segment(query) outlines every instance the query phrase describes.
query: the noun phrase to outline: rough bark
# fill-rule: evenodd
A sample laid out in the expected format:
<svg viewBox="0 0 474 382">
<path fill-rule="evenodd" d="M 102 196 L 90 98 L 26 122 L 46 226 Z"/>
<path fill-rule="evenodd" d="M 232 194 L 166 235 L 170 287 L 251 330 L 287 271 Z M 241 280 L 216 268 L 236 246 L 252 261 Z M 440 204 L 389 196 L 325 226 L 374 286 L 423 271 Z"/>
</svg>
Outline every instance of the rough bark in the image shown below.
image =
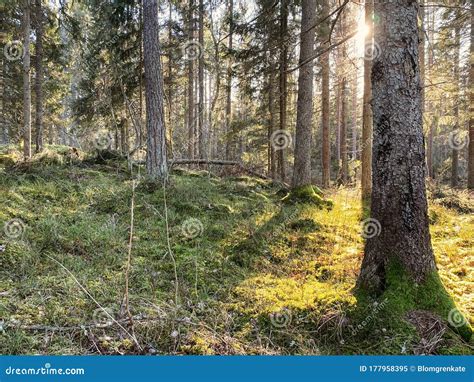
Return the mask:
<svg viewBox="0 0 474 382">
<path fill-rule="evenodd" d="M 329 51 L 320 56 L 322 83 L 322 186 L 326 188 L 330 187 L 330 99 L 329 78 L 330 74 L 329 61 Z M 329 45 L 329 20 L 326 20 L 323 24 L 321 34 L 323 42 L 322 48 L 326 50 Z M 322 7 L 322 13 L 321 17 L 324 18 L 328 17 L 329 13 L 329 0 L 323 0 Z"/>
<path fill-rule="evenodd" d="M 146 116 L 147 136 L 147 143 L 146 166 L 148 175 L 152 180 L 166 181 L 168 173 L 166 154 L 166 138 L 164 121 L 163 98 L 163 82 L 160 58 L 158 11 L 158 5 L 157 0 L 144 0 L 143 5 L 144 27 L 144 57 L 145 79 Z"/>
<path fill-rule="evenodd" d="M 31 94 L 30 71 L 30 11 L 30 0 L 24 0 L 23 17 L 22 23 L 23 31 L 23 47 L 24 51 L 23 64 L 23 142 L 23 152 L 25 158 L 31 158 Z"/>
<path fill-rule="evenodd" d="M 36 152 L 40 152 L 43 148 L 43 88 L 42 90 L 43 75 L 43 13 L 41 5 L 41 0 L 35 0 L 35 7 L 36 34 L 35 55 L 35 70 L 36 74 L 35 81 L 36 108 L 35 129 L 36 134 L 35 138 L 36 144 Z"/>
<path fill-rule="evenodd" d="M 280 18 L 279 33 L 280 45 L 279 68 L 279 130 L 282 132 L 286 131 L 287 127 L 287 80 L 288 58 L 288 48 L 286 39 L 288 32 L 288 9 L 289 5 L 288 0 L 280 0 Z M 281 182 L 286 182 L 286 149 L 280 149 L 278 152 L 278 171 Z"/>
<path fill-rule="evenodd" d="M 372 134 L 373 126 L 371 101 L 372 97 L 371 79 L 372 61 L 369 56 L 370 51 L 367 48 L 373 44 L 373 0 L 366 0 L 365 5 L 365 24 L 369 27 L 368 32 L 365 38 L 364 81 L 363 106 L 362 125 L 362 142 L 361 165 L 361 188 L 363 205 L 370 207 L 370 199 L 372 187 Z"/>
<path fill-rule="evenodd" d="M 294 188 L 311 185 L 311 151 L 313 108 L 313 60 L 299 67 L 298 86 L 297 111 L 295 145 L 295 156 L 292 186 Z M 314 45 L 315 29 L 311 28 L 314 24 L 315 18 L 316 0 L 302 0 L 302 13 L 300 43 L 300 53 L 299 62 L 303 63 L 313 54 Z"/>
<path fill-rule="evenodd" d="M 421 84 L 418 54 L 417 2 L 406 0 L 393 0 L 389 2 L 375 2 L 375 12 L 380 18 L 375 27 L 375 42 L 383 48 L 373 62 L 372 77 L 374 133 L 373 150 L 373 183 L 371 217 L 380 223 L 380 229 L 367 239 L 362 267 L 358 282 L 359 286 L 370 290 L 379 291 L 384 289 L 387 270 L 392 262 L 398 263 L 412 278 L 414 282 L 422 282 L 429 273 L 435 270 L 435 263 L 430 239 L 425 186 L 425 157 L 422 125 Z"/>
<path fill-rule="evenodd" d="M 469 124 L 469 136 L 468 159 L 468 189 L 474 190 L 474 3 L 471 2 L 471 19 L 470 42 L 470 61 L 469 84 L 469 96 L 470 104 L 469 109 L 470 113 Z"/>
</svg>

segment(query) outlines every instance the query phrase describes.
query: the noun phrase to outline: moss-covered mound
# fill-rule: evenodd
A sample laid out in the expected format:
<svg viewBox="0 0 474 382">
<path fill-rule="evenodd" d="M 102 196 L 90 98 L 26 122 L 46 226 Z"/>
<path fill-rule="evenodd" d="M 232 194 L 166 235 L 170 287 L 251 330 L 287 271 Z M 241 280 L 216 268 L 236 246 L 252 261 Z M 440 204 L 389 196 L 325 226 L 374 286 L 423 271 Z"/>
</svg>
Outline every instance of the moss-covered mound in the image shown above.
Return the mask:
<svg viewBox="0 0 474 382">
<path fill-rule="evenodd" d="M 322 191 L 317 187 L 313 185 L 308 185 L 292 189 L 282 200 L 285 203 L 306 203 L 311 204 L 317 206 L 321 208 L 325 208 L 332 209 L 334 205 L 330 199 L 325 199 Z"/>
</svg>

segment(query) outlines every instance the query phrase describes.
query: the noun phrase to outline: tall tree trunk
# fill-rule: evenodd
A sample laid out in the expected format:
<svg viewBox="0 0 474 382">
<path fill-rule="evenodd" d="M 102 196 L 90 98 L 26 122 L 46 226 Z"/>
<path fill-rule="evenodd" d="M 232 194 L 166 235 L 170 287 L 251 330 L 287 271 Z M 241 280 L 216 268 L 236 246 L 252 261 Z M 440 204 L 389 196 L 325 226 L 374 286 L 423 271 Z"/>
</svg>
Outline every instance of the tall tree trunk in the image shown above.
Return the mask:
<svg viewBox="0 0 474 382">
<path fill-rule="evenodd" d="M 172 11 L 172 0 L 169 1 L 168 26 L 168 50 L 167 81 L 167 97 L 168 109 L 167 122 L 169 138 L 169 152 L 173 154 L 173 126 L 174 126 L 172 118 L 173 114 L 173 72 L 172 74 L 173 67 L 172 63 L 173 63 L 172 33 L 173 12 Z"/>
<path fill-rule="evenodd" d="M 35 4 L 36 12 L 35 16 L 36 22 L 36 33 L 35 66 L 36 75 L 35 80 L 36 108 L 35 131 L 36 129 L 36 152 L 40 152 L 43 148 L 43 92 L 42 88 L 43 74 L 43 62 L 42 64 L 43 56 L 43 16 L 41 4 L 41 0 L 36 0 Z"/>
<path fill-rule="evenodd" d="M 329 58 L 329 52 L 326 52 L 320 57 L 322 82 L 322 186 L 326 188 L 330 187 L 330 96 L 329 81 L 330 77 Z M 322 48 L 326 50 L 329 45 L 329 34 L 330 22 L 328 18 L 323 24 L 321 33 L 322 39 Z M 322 7 L 322 13 L 321 17 L 324 18 L 328 17 L 329 13 L 329 0 L 323 0 Z"/>
<path fill-rule="evenodd" d="M 292 187 L 295 188 L 311 185 L 311 150 L 313 110 L 313 61 L 311 60 L 299 68 L 298 86 L 297 112 L 295 146 L 295 156 Z M 316 0 L 302 0 L 302 13 L 300 43 L 300 56 L 299 61 L 301 65 L 312 56 L 314 49 L 314 45 L 315 29 L 311 27 L 314 25 L 316 8 Z"/>
<path fill-rule="evenodd" d="M 287 78 L 288 56 L 288 48 L 286 39 L 288 32 L 288 9 L 289 7 L 288 0 L 280 0 L 280 19 L 279 32 L 280 46 L 279 69 L 279 126 L 280 134 L 283 134 L 287 129 Z M 281 181 L 286 181 L 286 148 L 282 148 L 278 150 L 278 172 Z"/>
<path fill-rule="evenodd" d="M 140 147 L 143 145 L 143 134 L 144 136 L 143 128 L 143 8 L 142 4 L 143 0 L 138 0 L 140 1 L 139 8 L 139 19 L 140 29 L 142 33 L 140 33 L 140 37 L 139 60 L 139 123 L 140 130 L 139 133 L 139 138 L 138 136 L 139 141 L 137 146 Z"/>
<path fill-rule="evenodd" d="M 348 184 L 348 156 L 347 133 L 347 83 L 346 78 L 343 78 L 341 84 L 341 111 L 340 134 L 340 142 L 341 164 L 341 180 L 342 184 Z"/>
<path fill-rule="evenodd" d="M 421 84 L 419 62 L 417 17 L 418 5 L 415 1 L 393 0 L 389 2 L 375 2 L 375 12 L 380 18 L 375 27 L 375 41 L 377 45 L 384 48 L 375 57 L 372 70 L 373 109 L 374 127 L 373 156 L 373 185 L 371 209 L 372 227 L 375 231 L 370 231 L 365 248 L 365 253 L 358 281 L 358 286 L 374 291 L 380 291 L 384 289 L 388 269 L 392 263 L 397 263 L 410 275 L 414 282 L 422 282 L 429 273 L 436 270 L 430 237 L 425 186 L 425 157 L 422 126 Z"/>
<path fill-rule="evenodd" d="M 276 174 L 276 160 L 275 149 L 272 144 L 271 139 L 272 135 L 275 130 L 276 113 L 275 108 L 274 86 L 275 78 L 273 61 L 269 61 L 271 62 L 269 70 L 268 78 L 268 98 L 269 114 L 268 139 L 268 172 L 271 178 L 275 180 Z"/>
<path fill-rule="evenodd" d="M 199 94 L 198 113 L 198 138 L 199 158 L 205 158 L 206 146 L 205 142 L 204 125 L 204 101 L 205 97 L 204 90 L 204 26 L 204 4 L 203 0 L 199 0 L 199 28 L 198 39 L 201 52 L 199 56 L 198 69 Z"/>
<path fill-rule="evenodd" d="M 232 134 L 231 130 L 232 124 L 232 77 L 233 37 L 234 23 L 233 16 L 234 11 L 233 8 L 234 4 L 234 0 L 229 0 L 229 25 L 228 48 L 228 53 L 229 55 L 227 63 L 226 96 L 225 121 L 225 133 L 226 137 L 225 142 L 225 157 L 228 161 L 232 155 L 231 151 L 232 149 Z"/>
<path fill-rule="evenodd" d="M 23 17 L 23 48 L 24 50 L 23 65 L 23 138 L 24 142 L 23 151 L 25 158 L 31 158 L 31 95 L 30 72 L 30 0 L 24 0 Z"/>
<path fill-rule="evenodd" d="M 187 118 L 188 140 L 188 155 L 190 159 L 195 159 L 194 143 L 195 131 L 194 110 L 194 59 L 188 59 L 187 64 Z M 187 23 L 188 21 L 188 44 L 194 44 L 194 0 L 189 0 L 188 18 Z"/>
<path fill-rule="evenodd" d="M 351 128 L 352 132 L 351 137 L 352 145 L 351 143 L 352 159 L 354 162 L 357 158 L 357 143 L 358 139 L 357 122 L 357 113 L 358 105 L 357 101 L 358 99 L 357 82 L 358 74 L 358 70 L 357 66 L 356 66 L 352 75 L 351 82 Z"/>
<path fill-rule="evenodd" d="M 341 92 L 341 79 L 340 81 L 341 71 L 340 67 L 341 65 L 341 60 L 340 55 L 341 57 L 340 46 L 336 50 L 335 86 L 336 87 L 335 114 L 335 129 L 336 137 L 335 141 L 336 149 L 336 155 L 337 173 L 338 171 L 337 177 L 339 177 L 341 155 L 340 148 L 341 144 L 340 143 L 340 133 L 341 111 L 341 99 L 342 101 Z"/>
<path fill-rule="evenodd" d="M 469 96 L 470 104 L 469 109 L 470 113 L 469 124 L 469 136 L 468 159 L 468 189 L 474 190 L 474 3 L 471 1 L 471 13 L 470 48 L 470 60 L 469 83 Z"/>
<path fill-rule="evenodd" d="M 372 62 L 370 53 L 372 50 L 373 40 L 373 0 L 365 0 L 365 21 L 368 31 L 365 37 L 364 77 L 363 109 L 362 122 L 362 142 L 361 165 L 361 182 L 362 202 L 365 207 L 370 207 L 370 201 L 372 186 L 372 133 L 373 128 L 371 100 L 372 96 L 371 80 Z"/>
<path fill-rule="evenodd" d="M 166 155 L 166 138 L 164 121 L 163 98 L 163 83 L 160 56 L 158 12 L 158 5 L 157 0 L 143 0 L 144 32 L 144 56 L 145 78 L 146 116 L 147 134 L 147 145 L 146 166 L 148 176 L 153 180 L 167 181 L 168 171 Z"/>
<path fill-rule="evenodd" d="M 348 180 L 348 161 L 347 128 L 347 81 L 345 77 L 347 68 L 346 62 L 347 54 L 347 45 L 345 43 L 341 45 L 340 69 L 343 77 L 340 80 L 340 107 L 339 140 L 340 168 L 340 177 L 339 181 L 343 184 L 347 184 Z M 340 18 L 341 28 L 341 36 L 345 36 L 347 28 L 347 13 L 343 10 Z"/>
<path fill-rule="evenodd" d="M 459 99 L 460 93 L 460 83 L 460 71 L 459 67 L 460 61 L 460 51 L 461 47 L 460 40 L 460 25 L 457 23 L 455 27 L 455 35 L 454 48 L 455 50 L 454 67 L 455 97 Z M 452 157 L 451 180 L 451 187 L 458 187 L 459 167 L 459 147 L 452 147 Z M 459 102 L 455 101 L 454 108 L 454 117 L 455 121 L 454 130 L 454 134 L 458 135 L 460 128 L 460 123 Z M 459 12 L 455 12 L 458 16 Z"/>
</svg>

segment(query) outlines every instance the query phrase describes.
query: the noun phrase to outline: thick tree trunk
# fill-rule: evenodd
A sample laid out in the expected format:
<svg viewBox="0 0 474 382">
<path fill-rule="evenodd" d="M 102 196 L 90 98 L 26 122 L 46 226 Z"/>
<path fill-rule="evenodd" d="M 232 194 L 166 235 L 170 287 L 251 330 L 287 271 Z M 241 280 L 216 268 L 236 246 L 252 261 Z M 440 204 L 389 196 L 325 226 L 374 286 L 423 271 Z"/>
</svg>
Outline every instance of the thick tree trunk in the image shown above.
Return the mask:
<svg viewBox="0 0 474 382">
<path fill-rule="evenodd" d="M 229 0 L 229 27 L 228 46 L 229 56 L 227 66 L 226 100 L 225 117 L 225 133 L 226 137 L 225 144 L 225 157 L 228 161 L 231 158 L 232 154 L 231 152 L 232 146 L 231 147 L 232 135 L 231 129 L 232 123 L 232 63 L 233 35 L 234 24 L 233 17 L 233 7 L 234 3 L 233 0 Z"/>
<path fill-rule="evenodd" d="M 286 40 L 288 32 L 288 16 L 289 0 L 280 0 L 280 21 L 279 30 L 280 46 L 279 69 L 279 126 L 280 134 L 284 134 L 287 129 L 287 80 L 288 58 L 288 43 Z M 286 182 L 286 148 L 278 149 L 278 171 L 281 182 Z"/>
<path fill-rule="evenodd" d="M 370 207 L 370 201 L 372 186 L 372 132 L 373 128 L 371 98 L 372 100 L 371 74 L 372 68 L 372 62 L 370 54 L 372 48 L 373 42 L 373 0 L 365 0 L 365 22 L 368 28 L 368 32 L 365 38 L 364 76 L 363 110 L 362 121 L 362 134 L 361 173 L 361 183 L 362 201 L 364 206 Z"/>
<path fill-rule="evenodd" d="M 330 187 L 330 96 L 329 81 L 330 77 L 329 58 L 329 52 L 326 52 L 320 57 L 322 82 L 322 186 L 326 188 Z M 321 33 L 322 41 L 322 48 L 326 50 L 329 45 L 329 35 L 330 21 L 326 20 L 323 24 Z M 323 0 L 322 7 L 322 13 L 321 17 L 324 18 L 328 17 L 329 13 L 329 0 Z"/>
<path fill-rule="evenodd" d="M 294 188 L 311 185 L 311 151 L 313 108 L 313 61 L 311 60 L 299 68 L 298 87 L 297 112 L 295 146 L 295 156 L 292 186 Z M 304 62 L 313 55 L 315 31 L 313 27 L 315 19 L 316 0 L 302 0 L 302 13 L 300 41 L 300 56 L 299 60 L 300 64 Z"/>
<path fill-rule="evenodd" d="M 147 145 L 146 166 L 148 176 L 153 180 L 167 181 L 168 172 L 166 154 L 166 138 L 164 121 L 163 98 L 163 83 L 160 58 L 159 35 L 158 12 L 158 5 L 157 0 L 143 0 L 144 14 L 144 52 L 146 107 Z"/>
<path fill-rule="evenodd" d="M 24 144 L 23 148 L 24 158 L 31 158 L 31 94 L 30 71 L 30 0 L 24 0 L 23 19 L 23 48 L 24 50 L 23 65 L 23 136 Z"/>
<path fill-rule="evenodd" d="M 469 109 L 470 113 L 469 124 L 469 137 L 468 160 L 468 189 L 474 190 L 474 3 L 471 1 L 471 19 L 470 42 L 470 61 L 469 84 L 469 96 L 470 104 Z"/>
<path fill-rule="evenodd" d="M 43 62 L 42 64 L 43 56 L 43 16 L 41 4 L 41 0 L 36 0 L 35 5 L 36 32 L 35 67 L 36 74 L 35 81 L 36 107 L 36 117 L 35 121 L 36 139 L 36 152 L 40 152 L 43 147 L 43 93 L 42 89 L 43 73 Z"/>
<path fill-rule="evenodd" d="M 375 27 L 375 41 L 382 49 L 374 59 L 372 71 L 373 108 L 374 128 L 373 155 L 373 185 L 371 209 L 372 227 L 365 246 L 365 253 L 358 281 L 360 287 L 375 291 L 384 290 L 387 270 L 391 263 L 397 263 L 417 282 L 423 281 L 428 274 L 436 269 L 430 238 L 425 187 L 425 157 L 422 126 L 421 84 L 418 54 L 417 1 L 393 0 L 389 2 L 375 2 L 375 12 L 380 18 Z"/>
<path fill-rule="evenodd" d="M 460 93 L 460 76 L 459 72 L 460 56 L 460 51 L 461 47 L 460 40 L 460 26 L 456 23 L 455 30 L 455 36 L 454 47 L 455 51 L 454 66 L 454 75 L 455 97 L 459 99 Z M 451 187 L 458 187 L 459 167 L 459 147 L 452 147 L 452 156 L 451 179 Z M 455 122 L 454 127 L 454 134 L 458 135 L 460 128 L 460 123 L 459 102 L 455 102 L 454 107 L 454 118 Z"/>
</svg>

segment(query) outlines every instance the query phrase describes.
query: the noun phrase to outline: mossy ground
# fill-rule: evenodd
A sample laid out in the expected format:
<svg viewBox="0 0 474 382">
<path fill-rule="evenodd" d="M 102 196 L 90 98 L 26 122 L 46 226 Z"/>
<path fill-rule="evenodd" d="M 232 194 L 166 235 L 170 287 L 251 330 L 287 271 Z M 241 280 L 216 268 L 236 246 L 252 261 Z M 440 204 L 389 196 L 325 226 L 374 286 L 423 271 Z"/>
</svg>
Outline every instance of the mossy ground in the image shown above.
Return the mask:
<svg viewBox="0 0 474 382">
<path fill-rule="evenodd" d="M 363 241 L 360 235 L 361 210 L 358 189 L 340 189 L 328 195 L 334 200 L 333 210 L 321 209 L 316 205 L 283 203 L 278 186 L 251 177 L 221 178 L 201 172 L 181 171 L 174 173 L 166 190 L 139 185 L 135 191 L 135 213 L 130 284 L 130 308 L 134 319 L 133 332 L 142 350 L 133 343 L 123 304 L 132 190 L 132 183 L 127 162 L 112 160 L 97 164 L 93 161 L 49 160 L 45 157 L 65 157 L 60 148 L 49 148 L 53 153 L 24 166 L 0 170 L 0 224 L 17 217 L 24 223 L 24 234 L 14 240 L 1 233 L 0 241 L 5 247 L 0 256 L 0 353 L 19 354 L 122 354 L 126 353 L 173 354 L 409 354 L 420 353 L 463 354 L 472 353 L 472 346 L 448 326 L 446 306 L 441 309 L 437 299 L 428 298 L 413 285 L 407 285 L 402 273 L 394 268 L 392 288 L 376 299 L 353 292 L 363 253 Z M 474 217 L 438 203 L 434 200 L 430 205 L 431 232 L 441 280 L 452 299 L 468 319 L 472 320 Z M 412 311 L 430 309 L 442 323 L 438 332 L 426 334 L 406 318 Z M 79 286 L 77 281 L 122 327 L 110 322 L 109 318 Z"/>
</svg>

